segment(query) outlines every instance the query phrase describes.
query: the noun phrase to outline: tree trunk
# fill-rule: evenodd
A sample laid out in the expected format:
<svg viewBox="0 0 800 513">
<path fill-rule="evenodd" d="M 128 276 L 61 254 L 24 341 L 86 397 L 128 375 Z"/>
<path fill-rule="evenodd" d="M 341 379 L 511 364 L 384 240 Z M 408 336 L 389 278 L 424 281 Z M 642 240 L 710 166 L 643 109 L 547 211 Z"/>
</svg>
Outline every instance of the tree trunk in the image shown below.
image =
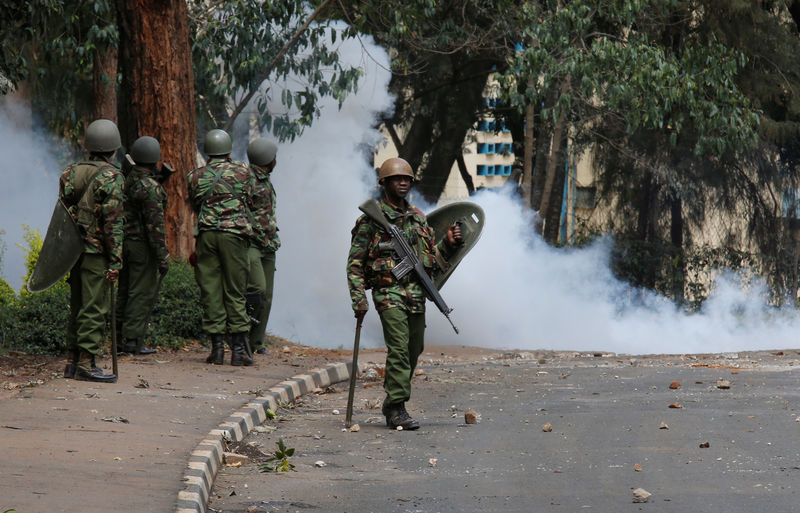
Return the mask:
<svg viewBox="0 0 800 513">
<path fill-rule="evenodd" d="M 673 272 L 672 282 L 673 286 L 673 296 L 676 302 L 683 303 L 684 299 L 685 273 L 684 267 L 683 244 L 683 230 L 682 201 L 676 192 L 673 192 L 671 199 L 671 218 L 670 235 L 671 243 L 677 253 L 677 258 L 674 259 L 675 265 Z"/>
<path fill-rule="evenodd" d="M 531 105 L 526 107 L 524 139 L 523 162 L 523 174 L 521 184 L 521 191 L 523 206 L 528 209 L 532 208 L 532 193 L 533 171 L 534 165 L 533 161 L 534 149 L 534 107 Z"/>
<path fill-rule="evenodd" d="M 110 46 L 104 51 L 95 53 L 93 65 L 93 96 L 94 102 L 92 119 L 98 119 L 103 118 L 117 122 L 117 93 L 116 89 L 117 75 L 118 52 L 116 48 Z"/>
<path fill-rule="evenodd" d="M 546 222 L 550 219 L 550 208 L 558 208 L 550 203 L 551 198 L 556 176 L 559 159 L 558 157 L 562 139 L 567 132 L 567 112 L 562 108 L 553 131 L 552 145 L 548 162 L 544 186 L 542 194 L 542 202 L 539 211 L 540 218 Z M 562 94 L 566 94 L 569 88 L 569 84 L 566 80 L 562 85 Z"/>
<path fill-rule="evenodd" d="M 553 143 L 554 149 L 558 149 L 554 153 L 554 158 L 555 164 L 554 169 L 552 186 L 550 190 L 547 203 L 550 206 L 545 218 L 543 237 L 548 243 L 554 244 L 558 241 L 561 223 L 561 215 L 564 198 L 564 187 L 566 179 L 567 147 L 567 130 L 562 130 L 559 139 L 554 138 Z"/>
<path fill-rule="evenodd" d="M 456 155 L 456 161 L 461 176 L 467 188 L 468 194 L 470 197 L 475 193 L 475 189 L 473 180 L 467 169 L 464 157 L 463 152 Z"/>
<path fill-rule="evenodd" d="M 151 135 L 160 141 L 162 159 L 177 170 L 165 185 L 168 201 L 165 217 L 169 250 L 173 257 L 187 258 L 193 248 L 193 230 L 194 218 L 188 203 L 186 174 L 196 166 L 196 123 L 194 99 L 194 81 L 191 57 L 186 5 L 184 0 L 117 0 L 117 6 L 120 31 L 120 67 L 122 72 L 120 126 L 124 145 L 129 146 L 138 136 Z"/>
</svg>

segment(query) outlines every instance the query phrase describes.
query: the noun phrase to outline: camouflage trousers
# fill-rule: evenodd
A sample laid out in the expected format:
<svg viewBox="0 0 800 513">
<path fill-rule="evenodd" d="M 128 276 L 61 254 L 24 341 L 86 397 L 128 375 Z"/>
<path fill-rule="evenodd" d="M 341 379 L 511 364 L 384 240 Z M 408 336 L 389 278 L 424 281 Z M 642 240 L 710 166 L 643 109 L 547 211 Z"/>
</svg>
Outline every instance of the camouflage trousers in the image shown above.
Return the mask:
<svg viewBox="0 0 800 513">
<path fill-rule="evenodd" d="M 395 404 L 408 402 L 411 395 L 411 380 L 420 355 L 424 349 L 425 313 L 409 313 L 404 308 L 392 307 L 379 312 L 387 351 L 385 369 L 384 388 L 386 395 L 385 404 Z"/>
<path fill-rule="evenodd" d="M 68 283 L 70 287 L 70 313 L 66 338 L 67 353 L 77 353 L 82 351 L 95 355 L 101 355 L 101 349 L 100 345 L 104 337 L 106 315 L 109 309 L 109 281 L 105 279 L 105 273 L 108 268 L 108 262 L 103 254 L 84 253 L 72 269 L 68 278 Z"/>
<path fill-rule="evenodd" d="M 249 334 L 249 342 L 252 352 L 264 346 L 265 335 L 273 299 L 274 277 L 276 266 L 276 255 L 274 251 L 265 251 L 252 246 L 249 251 L 250 262 L 247 289 L 247 304 L 253 308 L 253 317 L 258 321 L 257 325 L 252 325 Z"/>
<path fill-rule="evenodd" d="M 155 297 L 158 292 L 156 288 L 158 281 L 158 271 L 156 259 L 147 242 L 140 240 L 125 239 L 123 249 L 123 267 L 120 273 L 117 304 L 117 319 L 121 326 L 120 333 L 124 339 L 143 339 Z"/>
<path fill-rule="evenodd" d="M 246 310 L 245 297 L 249 264 L 248 254 L 249 242 L 244 238 L 232 233 L 220 231 L 203 231 L 198 235 L 196 249 L 197 263 L 195 269 L 195 277 L 199 287 L 203 310 L 202 329 L 208 334 L 236 334 L 250 332 L 250 322 Z"/>
</svg>

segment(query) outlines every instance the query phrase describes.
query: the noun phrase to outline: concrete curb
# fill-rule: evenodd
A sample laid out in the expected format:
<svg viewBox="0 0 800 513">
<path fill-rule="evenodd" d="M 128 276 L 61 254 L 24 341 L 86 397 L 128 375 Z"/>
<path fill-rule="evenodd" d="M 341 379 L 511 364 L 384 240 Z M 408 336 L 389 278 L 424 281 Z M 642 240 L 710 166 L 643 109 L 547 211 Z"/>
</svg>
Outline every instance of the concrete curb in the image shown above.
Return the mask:
<svg viewBox="0 0 800 513">
<path fill-rule="evenodd" d="M 186 484 L 185 488 L 179 492 L 176 513 L 206 513 L 211 489 L 218 470 L 223 461 L 223 440 L 242 441 L 253 428 L 266 420 L 266 409 L 276 410 L 279 405 L 292 402 L 299 396 L 312 392 L 314 388 L 328 386 L 335 383 L 350 380 L 352 362 L 342 362 L 319 369 L 314 369 L 305 374 L 297 375 L 270 388 L 267 393 L 249 402 L 232 414 L 215 429 L 211 430 L 191 454 L 183 480 Z"/>
</svg>

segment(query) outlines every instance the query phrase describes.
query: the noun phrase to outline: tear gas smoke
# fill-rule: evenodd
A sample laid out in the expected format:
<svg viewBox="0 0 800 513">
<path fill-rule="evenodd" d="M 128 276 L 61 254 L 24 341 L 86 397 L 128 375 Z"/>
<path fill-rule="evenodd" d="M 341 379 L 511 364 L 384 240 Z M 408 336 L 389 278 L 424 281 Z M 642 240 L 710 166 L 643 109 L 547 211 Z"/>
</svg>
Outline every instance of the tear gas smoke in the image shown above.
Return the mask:
<svg viewBox="0 0 800 513">
<path fill-rule="evenodd" d="M 468 345 L 507 349 L 599 350 L 633 354 L 714 352 L 793 347 L 800 324 L 795 310 L 776 310 L 765 306 L 766 288 L 759 282 L 743 290 L 732 276 L 718 280 L 715 292 L 699 314 L 687 315 L 654 294 L 637 290 L 614 278 L 609 267 L 609 242 L 606 238 L 584 249 L 553 249 L 531 232 L 532 216 L 507 192 L 485 191 L 471 198 L 487 212 L 483 237 L 441 290 L 452 311 L 451 317 L 462 333 L 457 336 L 432 303 L 427 306 L 427 345 Z M 316 347 L 351 347 L 355 325 L 344 273 L 352 226 L 360 213 L 356 206 L 374 192 L 375 176 L 372 164 L 363 154 L 364 145 L 374 148 L 383 139 L 375 128 L 378 116 L 393 106 L 387 88 L 390 77 L 388 55 L 368 39 L 341 42 L 342 59 L 364 68 L 357 94 L 348 97 L 340 111 L 335 100 L 323 100 L 322 116 L 294 142 L 280 144 L 273 179 L 278 197 L 277 216 L 283 245 L 277 254 L 274 302 L 268 330 L 273 334 Z M 2 262 L 4 275 L 19 289 L 24 268 L 20 244 L 23 222 L 44 232 L 57 194 L 58 164 L 40 138 L 12 123 L 9 101 L 0 107 L 0 147 L 6 157 L 0 167 L 4 183 L 0 196 L 0 217 L 8 248 Z M 373 307 L 366 317 L 361 342 L 366 347 L 382 346 L 380 323 Z"/>
</svg>

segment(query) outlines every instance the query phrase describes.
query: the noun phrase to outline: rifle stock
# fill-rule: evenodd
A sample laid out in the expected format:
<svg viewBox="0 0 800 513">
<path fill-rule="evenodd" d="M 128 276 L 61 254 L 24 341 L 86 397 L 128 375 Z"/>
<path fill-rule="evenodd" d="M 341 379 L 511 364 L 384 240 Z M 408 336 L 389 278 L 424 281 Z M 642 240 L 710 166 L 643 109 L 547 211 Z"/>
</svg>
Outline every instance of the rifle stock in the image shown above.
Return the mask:
<svg viewBox="0 0 800 513">
<path fill-rule="evenodd" d="M 452 312 L 444 300 L 416 255 L 397 227 L 389 222 L 383 214 L 379 205 L 375 200 L 367 200 L 358 208 L 371 219 L 377 222 L 390 235 L 392 247 L 401 261 L 392 270 L 393 276 L 399 280 L 413 270 L 431 299 L 443 315 L 447 318 L 457 335 L 459 331 L 448 315 Z"/>
</svg>

